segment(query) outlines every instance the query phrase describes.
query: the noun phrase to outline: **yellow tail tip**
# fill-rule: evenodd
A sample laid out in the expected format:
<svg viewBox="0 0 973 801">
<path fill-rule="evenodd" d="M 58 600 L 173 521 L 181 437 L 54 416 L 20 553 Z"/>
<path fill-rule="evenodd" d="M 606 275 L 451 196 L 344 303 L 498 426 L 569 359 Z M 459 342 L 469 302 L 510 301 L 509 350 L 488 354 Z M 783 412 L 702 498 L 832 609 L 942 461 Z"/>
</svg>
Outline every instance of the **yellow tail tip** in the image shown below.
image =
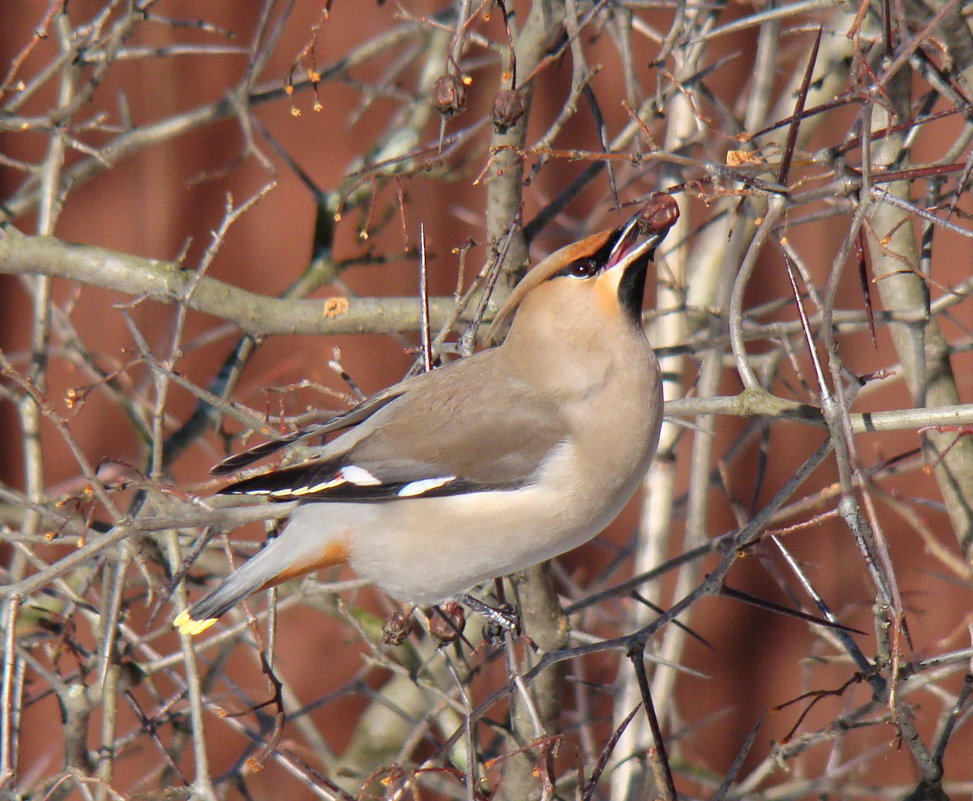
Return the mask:
<svg viewBox="0 0 973 801">
<path fill-rule="evenodd" d="M 187 610 L 183 610 L 174 620 L 172 625 L 182 634 L 193 636 L 198 635 L 213 625 L 217 620 L 217 618 L 212 618 L 201 620 L 196 620 L 192 618 Z"/>
</svg>

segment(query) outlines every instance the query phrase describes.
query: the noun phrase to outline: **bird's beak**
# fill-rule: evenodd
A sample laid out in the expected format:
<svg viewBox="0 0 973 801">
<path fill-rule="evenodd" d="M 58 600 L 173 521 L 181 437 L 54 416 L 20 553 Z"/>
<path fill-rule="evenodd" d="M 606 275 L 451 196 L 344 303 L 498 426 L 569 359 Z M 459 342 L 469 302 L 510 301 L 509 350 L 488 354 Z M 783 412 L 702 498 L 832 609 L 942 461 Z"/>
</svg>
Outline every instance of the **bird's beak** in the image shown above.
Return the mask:
<svg viewBox="0 0 973 801">
<path fill-rule="evenodd" d="M 640 234 L 646 233 L 646 220 L 644 211 L 640 210 L 620 229 L 607 261 L 605 270 L 608 271 L 620 266 L 624 270 L 637 262 L 642 261 L 646 264 L 653 254 L 655 249 L 665 237 L 671 223 L 666 224 L 661 230 L 648 230 L 648 235 L 644 240 L 639 241 Z"/>
<path fill-rule="evenodd" d="M 679 217 L 678 205 L 670 195 L 657 194 L 638 211 L 623 227 L 613 234 L 615 239 L 606 261 L 602 279 L 604 288 L 613 288 L 617 301 L 636 325 L 641 325 L 641 311 L 649 261 L 658 245 Z"/>
</svg>

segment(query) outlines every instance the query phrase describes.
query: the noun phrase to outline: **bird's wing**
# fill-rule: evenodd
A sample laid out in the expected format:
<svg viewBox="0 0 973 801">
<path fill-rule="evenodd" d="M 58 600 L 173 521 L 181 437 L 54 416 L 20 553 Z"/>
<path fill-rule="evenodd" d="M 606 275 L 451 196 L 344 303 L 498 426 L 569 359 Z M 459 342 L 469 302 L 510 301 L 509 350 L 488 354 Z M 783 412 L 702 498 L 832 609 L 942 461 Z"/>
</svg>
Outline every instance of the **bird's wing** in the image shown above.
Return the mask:
<svg viewBox="0 0 973 801">
<path fill-rule="evenodd" d="M 404 392 L 408 382 L 401 382 L 363 401 L 348 411 L 337 414 L 323 422 L 306 427 L 281 438 L 262 443 L 241 453 L 229 457 L 216 464 L 210 471 L 212 475 L 226 475 L 248 466 L 290 445 L 314 436 L 321 436 L 357 425 L 363 421 Z"/>
<path fill-rule="evenodd" d="M 486 351 L 402 383 L 403 390 L 345 434 L 328 445 L 320 459 L 238 481 L 221 492 L 261 495 L 277 500 L 354 501 L 359 502 L 446 495 L 519 487 L 530 482 L 552 449 L 567 438 L 567 431 L 554 404 L 509 375 L 492 351 Z"/>
</svg>

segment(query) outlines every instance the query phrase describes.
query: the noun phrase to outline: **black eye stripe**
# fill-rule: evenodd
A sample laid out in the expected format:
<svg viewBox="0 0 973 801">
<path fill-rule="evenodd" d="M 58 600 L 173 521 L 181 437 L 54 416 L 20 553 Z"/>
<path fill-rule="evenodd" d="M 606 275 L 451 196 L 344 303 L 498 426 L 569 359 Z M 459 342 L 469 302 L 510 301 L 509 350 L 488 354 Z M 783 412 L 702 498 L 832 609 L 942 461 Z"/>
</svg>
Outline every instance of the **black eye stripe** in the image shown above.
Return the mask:
<svg viewBox="0 0 973 801">
<path fill-rule="evenodd" d="M 593 277 L 604 267 L 612 250 L 615 237 L 611 235 L 606 243 L 590 256 L 574 260 L 557 272 L 551 275 L 549 280 L 558 277 L 587 278 Z"/>
<path fill-rule="evenodd" d="M 577 278 L 588 278 L 597 274 L 599 270 L 600 266 L 595 260 L 591 258 L 576 260 L 567 265 L 555 275 Z"/>
</svg>

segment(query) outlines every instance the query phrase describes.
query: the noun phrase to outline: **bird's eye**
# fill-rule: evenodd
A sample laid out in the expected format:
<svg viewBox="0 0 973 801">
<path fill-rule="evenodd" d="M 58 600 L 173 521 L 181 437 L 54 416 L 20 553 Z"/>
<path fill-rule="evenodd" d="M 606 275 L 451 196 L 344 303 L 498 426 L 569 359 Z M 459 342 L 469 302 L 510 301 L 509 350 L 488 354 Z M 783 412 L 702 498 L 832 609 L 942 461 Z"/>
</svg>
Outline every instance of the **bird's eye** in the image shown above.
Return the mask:
<svg viewBox="0 0 973 801">
<path fill-rule="evenodd" d="M 596 259 L 590 258 L 585 259 L 580 259 L 573 262 L 568 265 L 561 271 L 561 275 L 577 278 L 588 278 L 593 276 L 598 272 L 599 264 Z"/>
</svg>

